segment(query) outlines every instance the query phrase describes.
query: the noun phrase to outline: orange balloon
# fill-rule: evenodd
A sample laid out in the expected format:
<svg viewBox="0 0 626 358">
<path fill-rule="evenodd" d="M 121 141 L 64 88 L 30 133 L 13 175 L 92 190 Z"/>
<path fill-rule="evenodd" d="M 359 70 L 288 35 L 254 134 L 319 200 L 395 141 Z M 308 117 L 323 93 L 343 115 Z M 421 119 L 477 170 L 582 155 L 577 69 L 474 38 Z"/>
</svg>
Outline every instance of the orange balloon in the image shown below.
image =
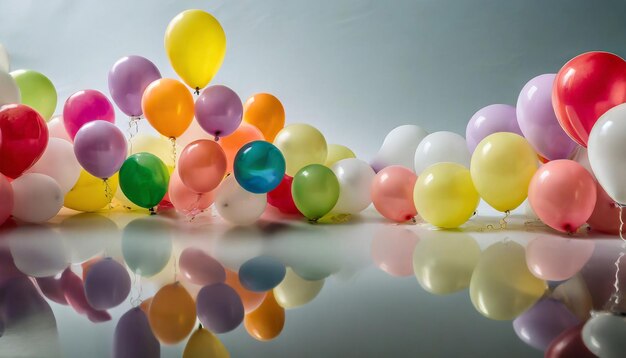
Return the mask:
<svg viewBox="0 0 626 358">
<path fill-rule="evenodd" d="M 142 107 L 144 115 L 153 128 L 163 135 L 169 138 L 175 138 L 181 136 L 190 125 L 194 116 L 194 101 L 192 95 L 184 84 L 174 79 L 162 78 L 151 83 L 144 92 L 142 98 Z"/>
<path fill-rule="evenodd" d="M 179 159 L 177 168 L 180 179 L 185 186 L 196 193 L 208 193 L 217 187 L 222 180 L 226 172 L 226 159 L 225 154 L 220 145 L 213 141 L 200 139 L 190 143 L 181 153 Z"/>
<path fill-rule="evenodd" d="M 245 315 L 244 324 L 246 331 L 254 338 L 261 341 L 267 341 L 275 338 L 280 334 L 283 329 L 285 321 L 285 310 L 277 302 L 273 294 L 273 291 L 269 291 L 265 299 L 257 309 Z"/>
<path fill-rule="evenodd" d="M 277 133 L 284 127 L 285 121 L 285 111 L 280 101 L 273 95 L 266 93 L 260 93 L 254 95 L 247 100 L 244 105 L 244 109 L 243 120 L 259 129 L 265 137 L 267 141 L 272 142 Z"/>
<path fill-rule="evenodd" d="M 196 309 L 195 302 L 185 288 L 180 283 L 176 282 L 162 287 L 153 297 L 149 309 L 149 320 L 153 333 L 162 343 L 169 344 L 175 344 L 181 341 L 190 334 L 195 325 L 196 319 Z"/>
<path fill-rule="evenodd" d="M 150 307 L 153 297 L 149 297 L 141 302 L 139 306 L 146 316 L 150 315 L 149 314 Z"/>
<path fill-rule="evenodd" d="M 227 172 L 232 174 L 234 159 L 237 153 L 244 145 L 253 141 L 265 139 L 261 131 L 252 125 L 242 122 L 236 131 L 225 137 L 220 138 L 219 143 L 224 151 L 226 156 L 227 164 Z"/>
<path fill-rule="evenodd" d="M 241 299 L 244 306 L 244 310 L 246 313 L 250 313 L 258 308 L 264 300 L 266 296 L 266 292 L 256 292 L 248 290 L 242 286 L 239 280 L 238 274 L 225 268 L 226 274 L 226 279 L 225 283 L 235 290 L 239 295 Z"/>
</svg>

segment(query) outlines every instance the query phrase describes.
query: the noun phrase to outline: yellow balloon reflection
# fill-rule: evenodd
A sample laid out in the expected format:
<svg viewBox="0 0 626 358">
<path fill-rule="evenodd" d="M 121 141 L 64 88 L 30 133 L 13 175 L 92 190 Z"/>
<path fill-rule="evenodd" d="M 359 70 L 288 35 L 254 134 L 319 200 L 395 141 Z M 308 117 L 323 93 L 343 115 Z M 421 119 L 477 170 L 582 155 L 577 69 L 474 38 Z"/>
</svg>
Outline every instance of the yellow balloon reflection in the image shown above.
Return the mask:
<svg viewBox="0 0 626 358">
<path fill-rule="evenodd" d="M 273 289 L 274 296 L 278 304 L 285 309 L 289 309 L 301 306 L 313 300 L 320 292 L 324 284 L 324 280 L 309 281 L 302 278 L 295 273 L 291 268 L 287 268 L 286 276 L 280 284 Z"/>
<path fill-rule="evenodd" d="M 93 176 L 84 170 L 81 170 L 79 178 L 77 182 L 74 186 L 66 195 L 64 201 L 64 206 L 74 210 L 86 212 L 93 212 L 104 208 L 110 203 L 118 188 L 118 175 L 116 174 L 108 179 L 108 187 L 102 179 Z"/>
<path fill-rule="evenodd" d="M 512 320 L 531 306 L 543 295 L 547 288 L 546 283 L 532 275 L 527 266 L 525 259 L 525 249 L 517 243 L 510 241 L 497 243 L 487 248 L 482 254 L 471 278 L 470 285 L 470 297 L 475 308 L 486 317 L 496 320 Z"/>
<path fill-rule="evenodd" d="M 203 328 L 199 328 L 192 334 L 185 347 L 183 354 L 183 358 L 204 358 L 208 357 L 215 358 L 226 358 L 230 357 L 228 350 L 216 336 Z"/>
<path fill-rule="evenodd" d="M 591 295 L 587 286 L 584 280 L 580 274 L 578 274 L 557 286 L 552 293 L 552 297 L 564 303 L 568 309 L 578 317 L 581 321 L 585 321 L 590 318 L 590 313 L 593 308 L 593 303 Z"/>
</svg>

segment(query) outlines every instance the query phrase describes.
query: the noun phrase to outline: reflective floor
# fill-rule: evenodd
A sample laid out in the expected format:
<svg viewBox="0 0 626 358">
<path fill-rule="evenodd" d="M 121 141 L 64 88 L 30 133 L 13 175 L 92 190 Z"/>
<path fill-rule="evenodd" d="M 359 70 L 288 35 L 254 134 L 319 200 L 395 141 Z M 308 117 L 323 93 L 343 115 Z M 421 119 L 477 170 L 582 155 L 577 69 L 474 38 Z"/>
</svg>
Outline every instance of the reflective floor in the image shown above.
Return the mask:
<svg viewBox="0 0 626 358">
<path fill-rule="evenodd" d="M 586 321 L 592 309 L 601 310 L 614 303 L 616 261 L 622 249 L 619 239 L 584 230 L 573 236 L 560 235 L 521 213 L 499 222 L 501 216 L 481 206 L 477 215 L 459 231 L 438 231 L 424 223 L 397 225 L 384 221 L 372 208 L 355 217 L 336 217 L 314 225 L 296 217 L 287 219 L 268 209 L 257 226 L 242 228 L 230 227 L 209 211 L 191 220 L 166 210 L 154 216 L 117 209 L 108 212 L 76 214 L 64 211 L 47 225 L 4 224 L 0 236 L 0 357 L 111 357 L 115 332 L 120 317 L 134 306 L 148 307 L 149 300 L 161 287 L 179 281 L 194 298 L 201 287 L 190 282 L 179 262 L 180 253 L 194 247 L 213 257 L 227 270 L 226 280 L 243 298 L 247 321 L 230 332 L 216 335 L 233 357 L 540 357 L 557 335 Z M 81 297 L 84 272 L 102 257 L 110 257 L 127 267 L 131 280 L 131 292 L 121 305 L 107 311 L 91 308 Z M 250 267 L 258 257 L 270 258 L 287 268 L 285 278 L 274 290 L 263 293 L 244 292 L 235 275 L 245 263 Z M 182 357 L 187 338 L 174 345 L 160 344 L 162 357 Z M 270 302 L 277 313 L 251 319 L 251 313 Z M 252 269 L 270 276 L 256 278 L 261 285 L 271 281 L 271 273 Z"/>
</svg>

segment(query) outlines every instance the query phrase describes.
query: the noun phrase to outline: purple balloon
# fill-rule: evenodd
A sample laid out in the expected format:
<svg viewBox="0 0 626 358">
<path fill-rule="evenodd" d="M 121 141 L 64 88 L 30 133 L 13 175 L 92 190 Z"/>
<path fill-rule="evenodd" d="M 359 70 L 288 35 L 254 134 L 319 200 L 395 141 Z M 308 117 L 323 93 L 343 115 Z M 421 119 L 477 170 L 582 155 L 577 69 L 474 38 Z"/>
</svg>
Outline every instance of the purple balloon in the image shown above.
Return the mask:
<svg viewBox="0 0 626 358">
<path fill-rule="evenodd" d="M 494 133 L 501 132 L 509 132 L 523 135 L 519 127 L 516 116 L 516 110 L 513 106 L 502 104 L 492 104 L 479 110 L 473 115 L 468 124 L 466 130 L 466 138 L 469 151 L 473 153 L 477 145 L 486 137 Z"/>
<path fill-rule="evenodd" d="M 563 159 L 568 159 L 577 145 L 566 133 L 562 128 L 555 114 L 552 103 L 552 89 L 556 74 L 544 74 L 531 79 L 523 88 L 518 98 L 516 110 L 518 124 L 525 137 L 537 152 L 542 156 L 550 160 Z"/>
<path fill-rule="evenodd" d="M 108 77 L 108 81 L 109 91 L 113 100 L 122 111 L 129 116 L 138 116 L 142 115 L 142 111 L 141 102 L 143 94 L 149 84 L 161 78 L 161 74 L 157 67 L 149 60 L 140 56 L 128 56 L 120 59 L 115 63 L 109 72 Z"/>
<path fill-rule="evenodd" d="M 179 262 L 180 272 L 185 279 L 194 284 L 202 286 L 218 283 L 223 283 L 226 278 L 225 270 L 221 264 L 202 250 L 194 247 L 188 247 L 180 253 Z"/>
<path fill-rule="evenodd" d="M 244 308 L 241 299 L 235 290 L 223 283 L 219 283 L 211 285 L 205 286 L 199 291 L 196 301 L 196 306 L 198 318 L 205 328 L 215 333 L 223 333 L 231 331 L 238 327 L 244 319 Z"/>
<path fill-rule="evenodd" d="M 118 358 L 156 358 L 160 357 L 160 344 L 152 332 L 148 319 L 145 314 L 139 307 L 135 307 L 126 312 L 119 320 L 115 329 L 113 346 L 113 357 Z"/>
<path fill-rule="evenodd" d="M 579 319 L 565 307 L 565 305 L 559 301 L 551 298 L 545 298 L 540 300 L 529 309 L 516 318 L 513 322 L 513 326 L 516 333 L 521 340 L 533 347 L 542 351 L 548 348 L 551 342 L 563 332 L 568 329 L 575 326 L 580 323 Z"/>
<path fill-rule="evenodd" d="M 115 307 L 122 303 L 128 296 L 130 292 L 131 284 L 130 278 L 128 272 L 121 264 L 110 258 L 106 258 L 97 262 L 90 267 L 85 278 L 84 285 L 86 299 L 90 306 L 99 310 L 104 310 Z"/>
<path fill-rule="evenodd" d="M 127 154 L 127 144 L 126 139 L 122 131 L 113 124 L 105 121 L 98 120 L 84 125 L 76 134 L 74 141 L 74 151 L 77 159 L 82 167 L 88 172 L 98 178 L 106 179 L 110 177 L 120 169 L 126 158 Z"/>
<path fill-rule="evenodd" d="M 62 305 L 69 305 L 64 295 L 64 292 L 60 280 L 53 276 L 49 276 L 51 277 L 35 278 L 37 284 L 44 296 L 50 300 Z"/>
<path fill-rule="evenodd" d="M 234 91 L 227 87 L 222 85 L 218 85 L 205 88 L 195 102 L 195 116 L 197 121 L 203 130 L 217 138 L 229 135 L 235 131 L 239 126 L 242 120 L 243 112 L 243 106 L 240 98 Z"/>
</svg>

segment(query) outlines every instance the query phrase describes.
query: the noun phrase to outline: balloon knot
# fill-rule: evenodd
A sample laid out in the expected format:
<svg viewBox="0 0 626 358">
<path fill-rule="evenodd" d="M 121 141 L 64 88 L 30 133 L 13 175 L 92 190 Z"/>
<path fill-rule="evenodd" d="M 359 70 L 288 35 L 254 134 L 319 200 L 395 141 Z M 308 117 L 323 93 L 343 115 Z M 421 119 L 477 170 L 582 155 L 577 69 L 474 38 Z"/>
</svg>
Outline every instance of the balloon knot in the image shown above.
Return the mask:
<svg viewBox="0 0 626 358">
<path fill-rule="evenodd" d="M 150 215 L 156 215 L 156 213 L 154 207 L 150 207 L 152 208 L 149 208 Z"/>
<path fill-rule="evenodd" d="M 216 142 L 219 141 L 220 137 L 219 136 L 221 133 L 221 131 L 217 131 L 216 130 L 214 139 Z"/>
<path fill-rule="evenodd" d="M 196 86 L 194 94 L 199 95 L 200 93 L 200 89 L 201 88 L 197 87 Z"/>
</svg>

